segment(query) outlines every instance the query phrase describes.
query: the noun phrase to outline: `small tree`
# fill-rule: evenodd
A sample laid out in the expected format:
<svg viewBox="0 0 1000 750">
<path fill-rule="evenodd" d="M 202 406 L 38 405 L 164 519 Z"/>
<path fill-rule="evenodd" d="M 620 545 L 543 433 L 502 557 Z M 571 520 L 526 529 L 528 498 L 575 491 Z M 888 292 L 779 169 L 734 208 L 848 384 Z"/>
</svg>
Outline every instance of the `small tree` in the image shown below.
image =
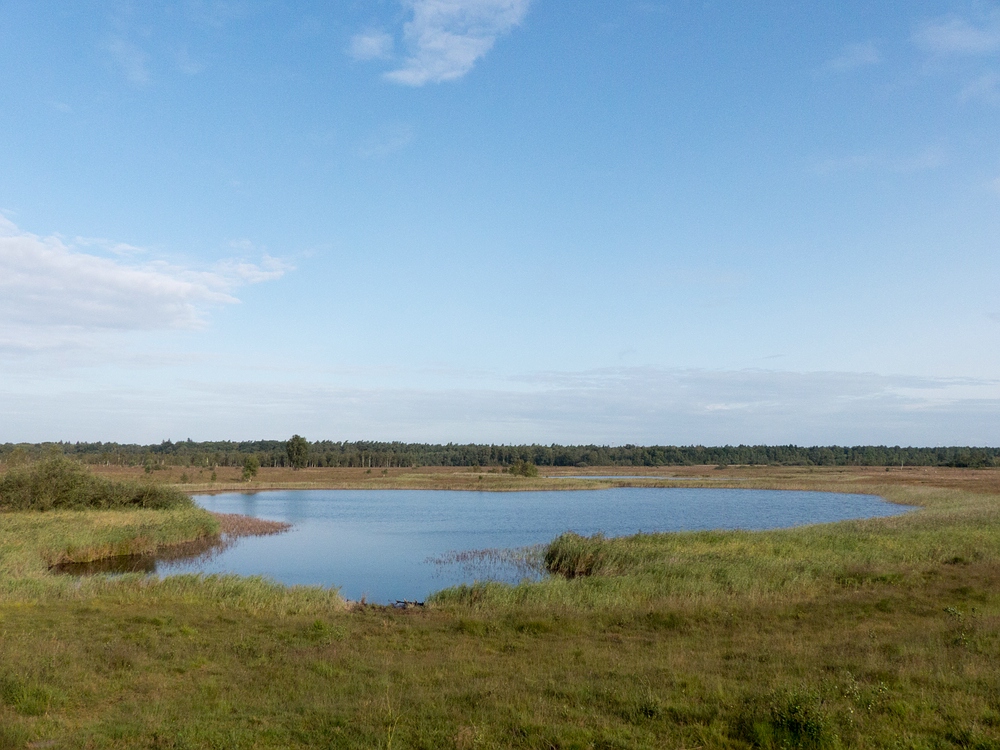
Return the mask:
<svg viewBox="0 0 1000 750">
<path fill-rule="evenodd" d="M 309 444 L 306 439 L 296 434 L 289 439 L 286 447 L 287 453 L 291 466 L 295 469 L 305 468 L 307 464 Z"/>
<path fill-rule="evenodd" d="M 250 455 L 246 457 L 243 466 L 242 477 L 244 481 L 249 482 L 255 478 L 259 470 L 260 466 L 259 460 L 256 455 Z"/>
</svg>

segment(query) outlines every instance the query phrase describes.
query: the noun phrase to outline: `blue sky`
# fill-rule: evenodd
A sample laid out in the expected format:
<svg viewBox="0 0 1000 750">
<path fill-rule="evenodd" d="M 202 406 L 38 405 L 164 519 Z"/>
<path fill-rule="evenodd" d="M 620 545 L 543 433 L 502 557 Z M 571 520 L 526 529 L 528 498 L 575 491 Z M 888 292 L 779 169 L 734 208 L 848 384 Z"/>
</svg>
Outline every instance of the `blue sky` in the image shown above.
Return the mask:
<svg viewBox="0 0 1000 750">
<path fill-rule="evenodd" d="M 508 0 L 374 0 L 341 3 L 220 0 L 157 2 L 0 0 L 0 441 L 245 439 L 301 433 L 311 438 L 499 442 L 1000 444 L 1000 2 L 773 3 Z"/>
</svg>

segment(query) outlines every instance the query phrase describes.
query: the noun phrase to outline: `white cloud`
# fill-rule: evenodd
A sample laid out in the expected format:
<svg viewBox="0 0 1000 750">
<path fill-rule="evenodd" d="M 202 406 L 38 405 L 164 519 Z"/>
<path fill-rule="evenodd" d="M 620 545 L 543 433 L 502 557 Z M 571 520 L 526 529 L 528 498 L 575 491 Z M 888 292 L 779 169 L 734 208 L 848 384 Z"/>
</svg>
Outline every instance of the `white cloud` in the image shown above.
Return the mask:
<svg viewBox="0 0 1000 750">
<path fill-rule="evenodd" d="M 430 82 L 443 82 L 460 78 L 469 72 L 477 61 L 491 49 L 498 38 L 520 24 L 526 16 L 530 0 L 404 0 L 412 8 L 413 18 L 404 25 L 404 38 L 410 53 L 400 68 L 384 74 L 387 79 L 405 85 L 420 86 Z"/>
<path fill-rule="evenodd" d="M 384 32 L 376 31 L 372 31 L 353 35 L 347 51 L 349 56 L 356 60 L 363 61 L 391 58 L 394 47 L 394 41 L 392 36 Z"/>
<path fill-rule="evenodd" d="M 358 155 L 365 159 L 379 159 L 387 157 L 406 148 L 414 139 L 414 133 L 411 126 L 403 124 L 397 124 L 384 127 L 364 141 L 358 149 Z"/>
<path fill-rule="evenodd" d="M 946 16 L 926 22 L 914 33 L 913 40 L 920 47 L 937 55 L 982 55 L 1000 52 L 1000 11 L 994 11 L 977 23 L 955 15 Z"/>
<path fill-rule="evenodd" d="M 881 55 L 874 42 L 868 41 L 866 42 L 850 44 L 844 47 L 838 55 L 830 60 L 824 65 L 824 69 L 835 71 L 849 71 L 881 63 Z"/>
<path fill-rule="evenodd" d="M 144 254 L 138 247 L 85 239 L 80 245 L 100 247 L 120 256 L 114 259 L 81 251 L 78 245 L 68 244 L 58 237 L 45 238 L 21 231 L 14 224 L 0 216 L 0 327 L 3 346 L 33 349 L 67 345 L 72 340 L 89 340 L 98 333 L 146 330 L 191 329 L 204 325 L 206 311 L 214 306 L 238 302 L 233 293 L 240 285 L 278 278 L 289 268 L 282 262 L 267 256 L 260 265 L 234 260 L 224 262 L 209 270 L 187 268 L 156 260 L 139 263 L 125 262 L 130 255 Z"/>
<path fill-rule="evenodd" d="M 120 38 L 114 38 L 106 45 L 114 61 L 131 84 L 144 85 L 149 82 L 150 76 L 147 66 L 148 55 L 135 44 Z"/>
</svg>

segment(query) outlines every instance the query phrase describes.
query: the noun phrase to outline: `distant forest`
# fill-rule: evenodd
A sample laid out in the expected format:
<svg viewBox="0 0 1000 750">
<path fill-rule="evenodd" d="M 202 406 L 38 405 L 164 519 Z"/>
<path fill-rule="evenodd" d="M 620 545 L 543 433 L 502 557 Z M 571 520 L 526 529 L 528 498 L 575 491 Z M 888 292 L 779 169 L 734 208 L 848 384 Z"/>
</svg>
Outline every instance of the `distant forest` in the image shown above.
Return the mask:
<svg viewBox="0 0 1000 750">
<path fill-rule="evenodd" d="M 816 447 L 749 445 L 713 447 L 697 446 L 602 446 L 439 444 L 388 442 L 307 442 L 296 436 L 300 445 L 295 464 L 310 467 L 378 467 L 459 466 L 508 467 L 518 462 L 564 467 L 611 466 L 769 465 L 802 466 L 939 466 L 980 468 L 1000 466 L 1000 448 L 953 447 L 821 446 Z M 13 463 L 59 453 L 87 463 L 146 467 L 151 470 L 167 466 L 220 467 L 242 467 L 248 456 L 255 456 L 263 467 L 293 466 L 287 441 L 276 440 L 200 442 L 187 441 L 179 442 L 166 441 L 152 445 L 105 443 L 0 444 L 0 463 Z"/>
</svg>

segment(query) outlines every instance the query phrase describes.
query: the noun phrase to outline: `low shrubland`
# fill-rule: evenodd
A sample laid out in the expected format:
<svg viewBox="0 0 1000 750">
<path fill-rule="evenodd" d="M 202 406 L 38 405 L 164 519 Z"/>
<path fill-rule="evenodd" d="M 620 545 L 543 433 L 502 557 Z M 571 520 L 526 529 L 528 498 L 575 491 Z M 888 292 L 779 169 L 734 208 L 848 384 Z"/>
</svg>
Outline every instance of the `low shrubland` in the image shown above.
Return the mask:
<svg viewBox="0 0 1000 750">
<path fill-rule="evenodd" d="M 57 455 L 30 465 L 9 469 L 0 479 L 0 511 L 36 511 L 102 509 L 170 509 L 193 507 L 192 499 L 176 487 L 146 482 L 114 480 L 94 475 L 80 463 Z"/>
</svg>

